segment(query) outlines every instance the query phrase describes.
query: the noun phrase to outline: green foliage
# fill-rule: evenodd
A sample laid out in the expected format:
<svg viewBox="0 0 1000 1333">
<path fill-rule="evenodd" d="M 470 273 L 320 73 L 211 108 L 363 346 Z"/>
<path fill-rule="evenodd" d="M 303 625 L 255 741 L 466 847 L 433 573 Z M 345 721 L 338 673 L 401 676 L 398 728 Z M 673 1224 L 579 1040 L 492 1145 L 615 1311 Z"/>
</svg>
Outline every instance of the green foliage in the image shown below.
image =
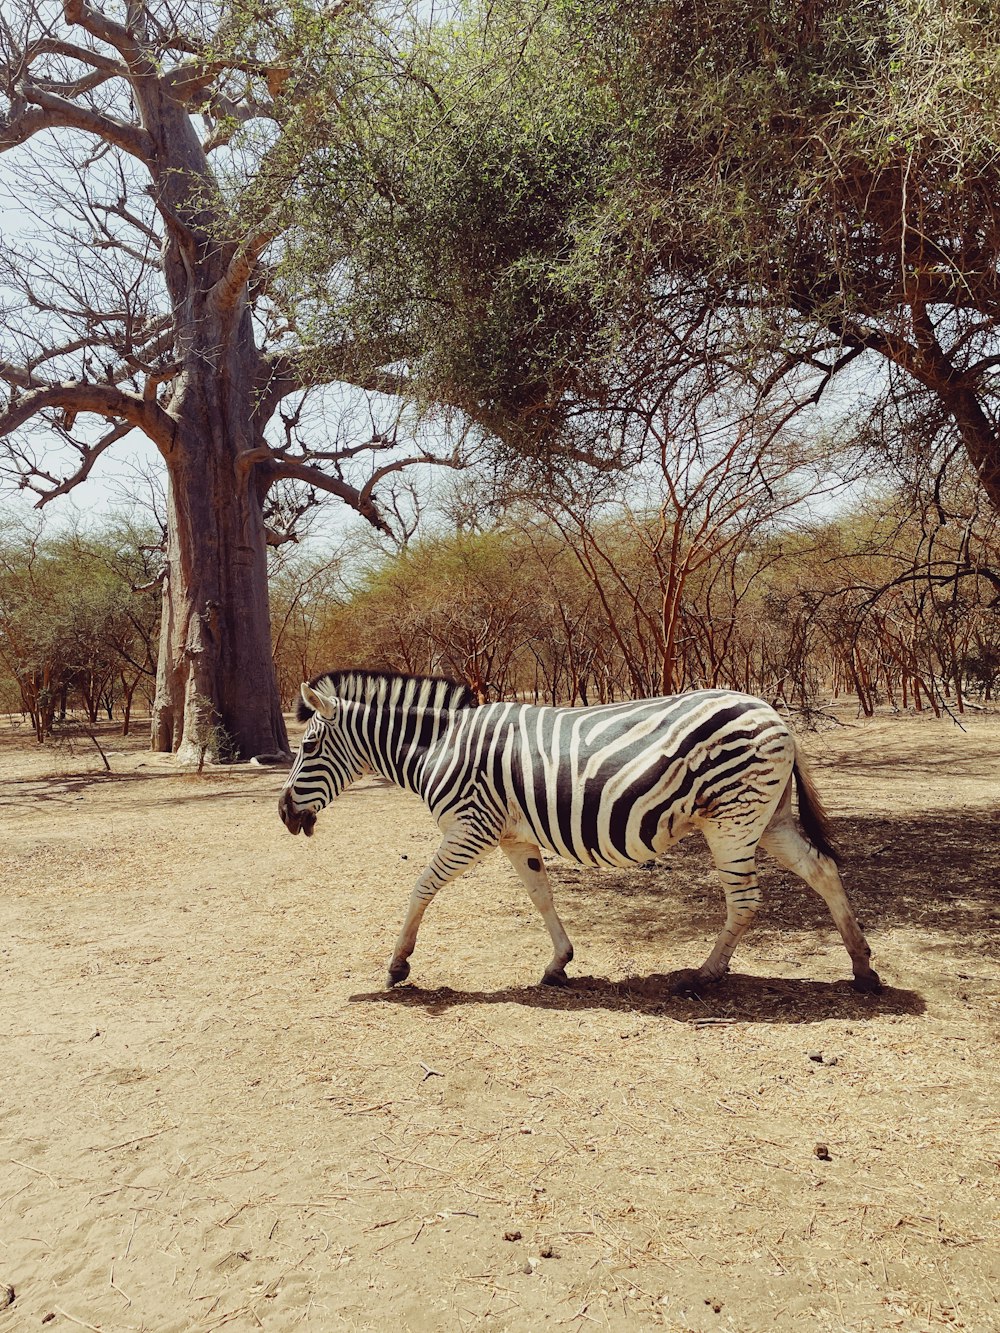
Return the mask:
<svg viewBox="0 0 1000 1333">
<path fill-rule="evenodd" d="M 823 0 L 724 0 L 581 4 L 501 0 L 465 6 L 461 21 L 384 33 L 349 91 L 340 85 L 321 117 L 301 197 L 301 238 L 289 253 L 288 280 L 312 308 L 315 347 L 338 348 L 351 333 L 375 337 L 384 361 L 405 365 L 424 403 L 455 406 L 516 454 L 578 453 L 592 461 L 622 461 L 649 445 L 648 423 L 664 401 L 749 416 L 816 399 L 834 377 L 860 357 L 873 390 L 853 418 L 866 449 L 898 438 L 918 463 L 938 465 L 959 438 L 995 505 L 1000 505 L 1000 408 L 995 351 L 1000 292 L 1000 28 L 985 0 Z"/>
<path fill-rule="evenodd" d="M 542 453 L 568 425 L 571 403 L 582 395 L 574 380 L 595 370 L 610 349 L 607 315 L 586 254 L 601 247 L 600 230 L 612 180 L 618 119 L 610 91 L 584 69 L 590 24 L 583 7 L 511 4 L 483 11 L 370 53 L 366 73 L 348 90 L 340 83 L 311 158 L 302 205 L 300 246 L 289 249 L 284 276 L 311 312 L 314 348 L 338 347 L 345 331 L 370 341 L 391 359 L 407 363 L 424 403 L 457 407 L 510 446 Z"/>
<path fill-rule="evenodd" d="M 809 314 L 835 298 L 846 311 L 868 317 L 907 297 L 902 285 L 909 278 L 934 277 L 943 299 L 958 300 L 969 277 L 976 287 L 996 261 L 1000 80 L 1000 30 L 988 6 L 969 0 L 813 4 L 712 1 L 692 15 L 684 3 L 639 5 L 632 10 L 645 38 L 637 85 L 658 126 L 651 161 L 665 223 L 657 252 L 715 272 L 720 281 L 761 288 Z M 926 276 L 913 271 L 921 262 L 936 269 Z"/>
</svg>

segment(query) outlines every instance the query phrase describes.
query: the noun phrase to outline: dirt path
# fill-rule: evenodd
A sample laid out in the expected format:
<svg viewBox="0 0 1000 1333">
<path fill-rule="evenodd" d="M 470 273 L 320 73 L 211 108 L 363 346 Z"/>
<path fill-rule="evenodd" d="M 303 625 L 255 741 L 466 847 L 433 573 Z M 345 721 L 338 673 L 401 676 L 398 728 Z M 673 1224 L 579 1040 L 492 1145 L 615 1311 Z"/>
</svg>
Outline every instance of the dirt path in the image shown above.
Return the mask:
<svg viewBox="0 0 1000 1333">
<path fill-rule="evenodd" d="M 385 993 L 383 971 L 412 880 L 435 844 L 435 830 L 419 802 L 373 780 L 358 786 L 322 817 L 312 841 L 287 836 L 274 810 L 282 775 L 248 768 L 192 777 L 113 738 L 110 775 L 94 752 L 66 755 L 0 735 L 0 1002 L 4 1035 L 0 1111 L 0 1285 L 15 1289 L 0 1332 L 36 1328 L 190 1333 L 215 1329 L 588 1330 L 988 1330 L 998 1327 L 997 1055 L 1000 721 L 883 720 L 808 737 L 818 779 L 848 852 L 846 879 L 889 989 L 879 998 L 853 994 L 848 959 L 820 903 L 772 865 L 765 866 L 766 913 L 736 954 L 736 976 L 700 1003 L 668 996 L 669 973 L 701 961 L 721 920 L 721 899 L 704 849 L 687 842 L 657 871 L 591 873 L 553 862 L 559 905 L 577 950 L 571 991 L 538 988 L 548 938 L 505 862 L 496 856 L 441 895 L 428 915 L 414 960 L 413 985 Z"/>
</svg>

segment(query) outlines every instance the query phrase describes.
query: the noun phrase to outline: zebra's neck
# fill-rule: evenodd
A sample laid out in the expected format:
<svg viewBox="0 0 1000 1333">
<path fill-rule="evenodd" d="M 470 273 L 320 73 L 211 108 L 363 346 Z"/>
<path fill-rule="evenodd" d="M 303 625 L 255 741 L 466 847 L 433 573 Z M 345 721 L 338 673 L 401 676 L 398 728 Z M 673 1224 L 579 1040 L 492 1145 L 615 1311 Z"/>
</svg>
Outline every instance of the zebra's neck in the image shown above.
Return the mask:
<svg viewBox="0 0 1000 1333">
<path fill-rule="evenodd" d="M 378 773 L 402 788 L 419 793 L 426 752 L 453 722 L 456 715 L 476 702 L 466 686 L 439 678 L 382 675 L 376 673 L 347 672 L 330 674 L 314 683 L 321 692 L 335 693 L 343 710 L 343 725 L 359 755 Z"/>
</svg>

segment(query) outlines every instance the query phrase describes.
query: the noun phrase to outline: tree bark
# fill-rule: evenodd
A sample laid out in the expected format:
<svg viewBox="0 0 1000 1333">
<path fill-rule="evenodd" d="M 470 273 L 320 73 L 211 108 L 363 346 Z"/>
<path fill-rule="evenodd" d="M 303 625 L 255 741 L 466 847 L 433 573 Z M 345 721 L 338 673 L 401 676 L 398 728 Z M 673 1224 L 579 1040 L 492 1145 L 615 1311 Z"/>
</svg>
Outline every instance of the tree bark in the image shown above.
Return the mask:
<svg viewBox="0 0 1000 1333">
<path fill-rule="evenodd" d="M 242 465 L 262 442 L 254 399 L 260 362 L 248 305 L 247 282 L 253 267 L 240 263 L 237 244 L 218 241 L 212 230 L 219 223 L 210 170 L 188 113 L 155 80 L 140 89 L 159 162 L 171 162 L 173 170 L 154 174 L 157 204 L 168 225 L 162 267 L 173 310 L 175 356 L 183 369 L 171 385 L 167 409 L 174 423 L 171 438 L 160 445 L 168 473 L 167 545 L 156 690 L 151 722 L 152 748 L 173 751 L 185 760 L 249 758 L 256 754 L 289 751 L 272 658 L 267 575 L 267 545 L 262 506 L 267 486 L 260 464 Z"/>
<path fill-rule="evenodd" d="M 169 477 L 166 574 L 164 579 L 159 660 L 151 729 L 153 749 L 174 751 L 185 761 L 196 760 L 205 752 L 218 759 L 248 758 L 260 753 L 287 752 L 289 747 L 273 665 L 268 594 L 266 533 L 254 468 L 240 468 L 238 460 L 253 444 L 251 364 L 257 359 L 248 314 L 241 307 L 234 318 L 215 316 L 207 309 L 195 318 L 200 354 L 186 366 L 176 436 L 166 458 Z"/>
<path fill-rule="evenodd" d="M 152 723 L 153 748 L 177 752 L 186 761 L 196 760 L 204 748 L 217 758 L 235 758 L 289 750 L 272 663 L 266 563 L 266 546 L 260 504 L 250 486 L 232 487 L 231 463 L 229 485 L 206 486 L 206 459 L 197 470 L 172 466 L 168 506 L 167 574 L 164 580 L 160 649 Z M 228 451 L 222 438 L 212 461 L 215 481 L 224 483 Z"/>
</svg>

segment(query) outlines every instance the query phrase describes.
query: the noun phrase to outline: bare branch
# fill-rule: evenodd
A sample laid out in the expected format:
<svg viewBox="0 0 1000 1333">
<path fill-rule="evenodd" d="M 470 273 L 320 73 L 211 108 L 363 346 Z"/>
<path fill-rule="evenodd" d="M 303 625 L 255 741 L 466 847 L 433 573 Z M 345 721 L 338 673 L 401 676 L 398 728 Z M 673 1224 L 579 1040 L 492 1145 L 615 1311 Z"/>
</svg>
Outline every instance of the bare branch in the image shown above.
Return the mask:
<svg viewBox="0 0 1000 1333">
<path fill-rule="evenodd" d="M 68 493 L 87 478 L 97 460 L 107 449 L 135 429 L 130 423 L 120 423 L 115 425 L 96 442 L 90 445 L 77 445 L 82 460 L 77 470 L 60 481 L 50 477 L 47 479 L 52 483 L 46 490 L 23 478 L 21 484 L 23 488 L 35 491 L 40 497 L 34 507 L 40 509 L 57 497 Z"/>
<path fill-rule="evenodd" d="M 89 207 L 93 210 L 118 217 L 147 237 L 153 244 L 159 246 L 162 242 L 162 238 L 158 232 L 135 214 L 125 207 L 124 199 L 119 199 L 115 204 L 111 205 L 98 202 L 90 202 Z"/>
<path fill-rule="evenodd" d="M 67 23 L 81 27 L 96 39 L 113 47 L 121 56 L 132 72 L 150 72 L 151 62 L 144 54 L 135 38 L 125 25 L 115 22 L 93 8 L 83 0 L 63 0 L 63 14 Z M 129 6 L 130 16 L 133 9 Z"/>
<path fill-rule="evenodd" d="M 344 502 L 379 531 L 391 536 L 391 530 L 370 495 L 366 497 L 356 488 L 340 478 L 329 475 L 321 469 L 307 464 L 285 459 L 276 462 L 270 474 L 273 480 L 288 479 L 297 480 L 336 496 Z"/>
<path fill-rule="evenodd" d="M 0 436 L 6 435 L 37 415 L 48 410 L 61 409 L 72 418 L 79 413 L 92 413 L 110 420 L 122 420 L 140 429 L 166 454 L 171 449 L 175 430 L 174 420 L 154 401 L 148 400 L 110 384 L 90 384 L 76 381 L 33 387 L 23 396 L 16 399 L 0 417 Z"/>
<path fill-rule="evenodd" d="M 91 49 L 74 43 L 50 37 L 46 37 L 30 44 L 24 53 L 24 64 L 29 65 L 38 55 L 55 55 L 88 64 L 94 69 L 110 76 L 117 75 L 127 78 L 129 72 L 126 66 L 113 58 Z"/>
<path fill-rule="evenodd" d="M 456 455 L 445 459 L 426 451 L 418 455 L 409 456 L 384 465 L 376 470 L 359 492 L 363 504 L 372 501 L 374 487 L 387 476 L 401 471 L 413 465 L 420 463 L 447 467 L 460 470 L 467 466 L 466 462 Z"/>
<path fill-rule="evenodd" d="M 94 134 L 103 141 L 119 148 L 148 165 L 152 157 L 152 144 L 148 135 L 138 126 L 121 121 L 114 117 L 74 103 L 29 83 L 21 83 L 19 101 L 11 106 L 19 105 L 18 113 L 0 125 L 0 151 L 5 151 L 24 142 L 44 130 L 71 128 Z"/>
</svg>

